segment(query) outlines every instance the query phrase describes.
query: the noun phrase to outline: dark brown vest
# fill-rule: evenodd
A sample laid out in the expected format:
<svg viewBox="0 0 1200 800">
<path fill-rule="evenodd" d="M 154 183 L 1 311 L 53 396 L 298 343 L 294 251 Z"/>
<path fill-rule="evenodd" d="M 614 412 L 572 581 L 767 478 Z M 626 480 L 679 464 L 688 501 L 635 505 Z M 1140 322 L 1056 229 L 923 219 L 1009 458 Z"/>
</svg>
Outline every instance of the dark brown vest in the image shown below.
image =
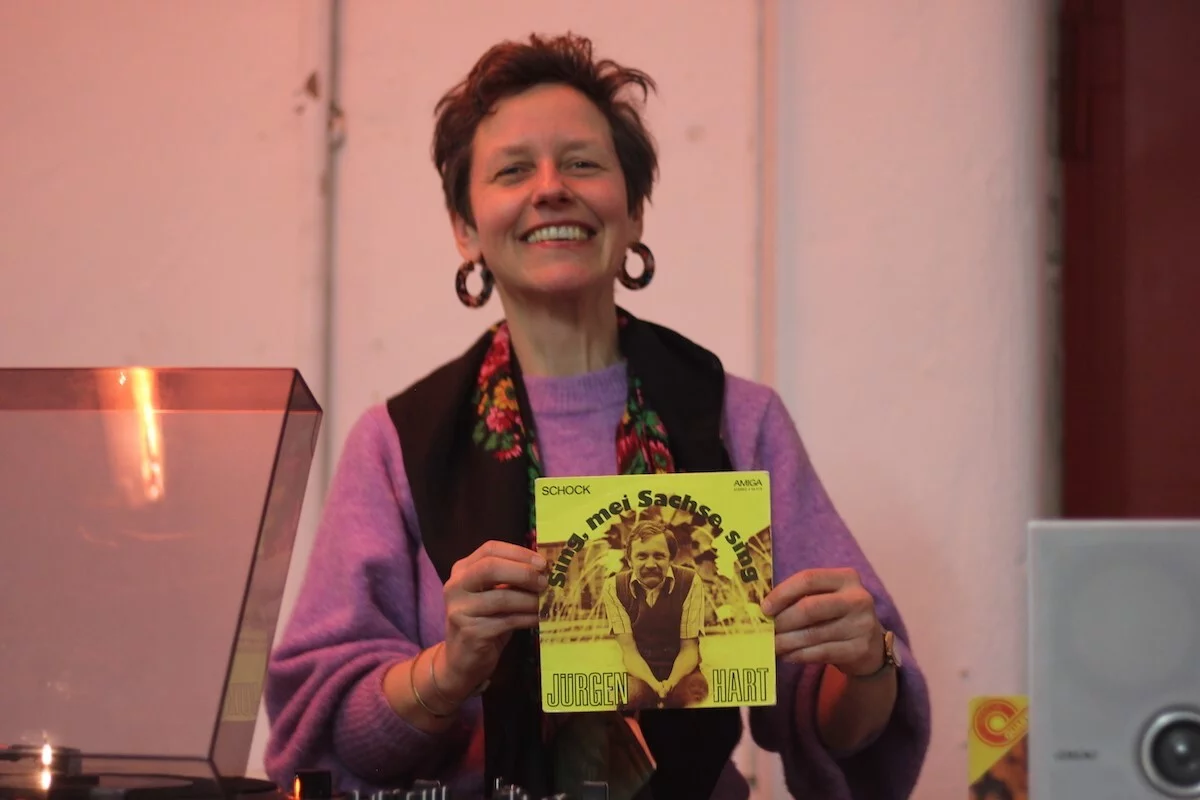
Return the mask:
<svg viewBox="0 0 1200 800">
<path fill-rule="evenodd" d="M 632 574 L 627 571 L 618 575 L 615 585 L 618 600 L 629 615 L 634 641 L 638 650 L 656 678 L 662 681 L 669 677 L 681 649 L 680 629 L 684 604 L 696 573 L 687 568 L 675 566 L 673 584 L 669 593 L 665 588 L 659 594 L 653 607 L 647 603 L 645 591 L 636 589 L 632 584 Z"/>
</svg>

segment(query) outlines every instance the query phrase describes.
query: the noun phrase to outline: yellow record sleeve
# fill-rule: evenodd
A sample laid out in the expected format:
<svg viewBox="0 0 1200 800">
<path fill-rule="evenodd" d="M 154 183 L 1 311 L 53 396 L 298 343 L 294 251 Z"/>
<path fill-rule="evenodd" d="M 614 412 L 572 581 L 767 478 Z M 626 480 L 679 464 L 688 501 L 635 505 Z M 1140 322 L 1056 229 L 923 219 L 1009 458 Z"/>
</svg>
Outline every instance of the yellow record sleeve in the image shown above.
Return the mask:
<svg viewBox="0 0 1200 800">
<path fill-rule="evenodd" d="M 564 712 L 771 705 L 777 701 L 773 620 L 762 613 L 760 605 L 773 582 L 769 475 L 764 470 L 536 479 L 535 492 L 537 548 L 549 564 L 549 587 L 542 593 L 538 631 L 543 709 L 548 712 Z"/>
<path fill-rule="evenodd" d="M 968 724 L 968 772 L 969 798 L 973 800 L 1003 796 L 1019 800 L 1028 798 L 1028 756 L 1029 698 L 1023 695 L 974 696 L 969 703 Z"/>
</svg>

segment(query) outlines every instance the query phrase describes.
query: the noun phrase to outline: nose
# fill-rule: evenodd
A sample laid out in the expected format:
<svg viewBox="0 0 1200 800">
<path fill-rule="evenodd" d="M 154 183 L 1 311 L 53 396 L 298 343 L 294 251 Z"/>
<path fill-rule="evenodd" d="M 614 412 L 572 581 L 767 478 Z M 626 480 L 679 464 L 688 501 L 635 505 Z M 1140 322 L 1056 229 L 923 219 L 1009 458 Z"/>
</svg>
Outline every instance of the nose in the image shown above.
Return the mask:
<svg viewBox="0 0 1200 800">
<path fill-rule="evenodd" d="M 534 187 L 534 195 L 533 200 L 535 204 L 559 204 L 570 199 L 570 191 L 563 179 L 561 174 L 556 165 L 552 164 L 544 164 L 538 171 Z"/>
</svg>

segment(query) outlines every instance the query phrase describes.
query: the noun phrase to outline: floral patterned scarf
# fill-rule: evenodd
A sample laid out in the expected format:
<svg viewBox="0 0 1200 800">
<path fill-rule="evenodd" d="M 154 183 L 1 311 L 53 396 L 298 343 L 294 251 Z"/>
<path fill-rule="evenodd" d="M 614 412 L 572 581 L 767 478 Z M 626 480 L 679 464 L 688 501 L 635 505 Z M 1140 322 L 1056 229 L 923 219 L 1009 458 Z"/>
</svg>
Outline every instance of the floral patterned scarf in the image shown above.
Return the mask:
<svg viewBox="0 0 1200 800">
<path fill-rule="evenodd" d="M 534 428 L 524 424 L 514 376 L 510 333 L 506 321 L 492 327 L 492 341 L 481 366 L 475 398 L 477 418 L 472 441 L 502 462 L 527 455 L 530 497 L 533 498 L 534 480 L 545 475 Z M 640 380 L 630 372 L 629 391 L 623 416 L 616 430 L 617 474 L 669 473 L 676 471 L 666 429 L 660 417 L 647 407 Z M 531 501 L 529 547 L 536 546 L 536 515 Z M 628 317 L 621 317 L 623 325 Z"/>
</svg>

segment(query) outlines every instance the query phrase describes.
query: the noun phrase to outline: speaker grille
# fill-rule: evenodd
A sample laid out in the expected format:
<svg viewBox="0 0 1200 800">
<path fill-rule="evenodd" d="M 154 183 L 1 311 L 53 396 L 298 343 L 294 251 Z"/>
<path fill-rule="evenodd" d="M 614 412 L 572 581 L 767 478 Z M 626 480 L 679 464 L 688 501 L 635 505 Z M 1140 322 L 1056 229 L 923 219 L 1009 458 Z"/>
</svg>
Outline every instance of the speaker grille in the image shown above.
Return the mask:
<svg viewBox="0 0 1200 800">
<path fill-rule="evenodd" d="M 1058 800 L 1118 796 L 1128 800 L 1197 795 L 1167 795 L 1150 784 L 1142 768 L 1141 741 L 1150 723 L 1166 709 L 1200 705 L 1200 522 L 1151 521 L 1037 522 L 1030 526 L 1029 591 L 1030 741 L 1031 796 Z"/>
</svg>

